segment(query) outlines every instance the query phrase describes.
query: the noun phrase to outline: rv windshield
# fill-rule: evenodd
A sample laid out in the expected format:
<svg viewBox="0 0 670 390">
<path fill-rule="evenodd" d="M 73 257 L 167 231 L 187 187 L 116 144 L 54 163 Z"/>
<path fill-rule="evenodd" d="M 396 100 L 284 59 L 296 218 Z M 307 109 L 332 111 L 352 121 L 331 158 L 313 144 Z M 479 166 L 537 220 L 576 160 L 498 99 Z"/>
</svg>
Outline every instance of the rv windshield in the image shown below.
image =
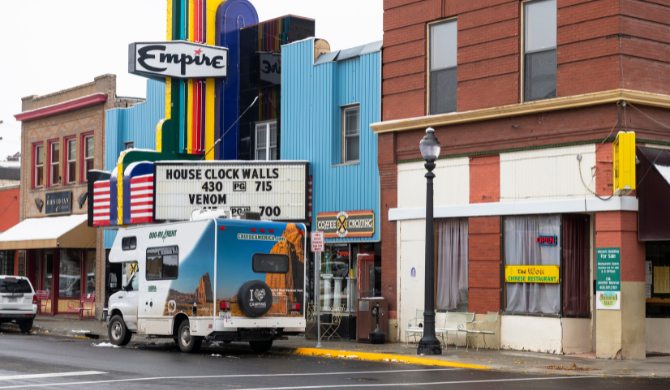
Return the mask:
<svg viewBox="0 0 670 390">
<path fill-rule="evenodd" d="M 139 289 L 139 278 L 137 277 L 138 273 L 137 272 L 133 273 L 129 282 L 124 288 L 125 291 L 138 291 Z"/>
</svg>

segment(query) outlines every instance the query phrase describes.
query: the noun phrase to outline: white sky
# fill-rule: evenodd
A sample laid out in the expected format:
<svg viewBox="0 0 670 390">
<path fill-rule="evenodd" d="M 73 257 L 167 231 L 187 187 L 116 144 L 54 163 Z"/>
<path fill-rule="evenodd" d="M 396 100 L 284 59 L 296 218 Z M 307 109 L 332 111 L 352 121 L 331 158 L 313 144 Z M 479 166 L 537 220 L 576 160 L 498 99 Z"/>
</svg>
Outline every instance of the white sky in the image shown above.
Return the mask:
<svg viewBox="0 0 670 390">
<path fill-rule="evenodd" d="M 20 123 L 12 116 L 21 112 L 21 97 L 47 94 L 93 81 L 94 77 L 108 73 L 117 74 L 117 94 L 121 96 L 145 97 L 146 79 L 127 73 L 127 50 L 129 42 L 166 40 L 166 0 L 0 0 L 0 72 L 3 76 L 0 82 L 0 120 L 5 121 L 0 126 L 0 161 L 20 150 Z M 333 50 L 343 49 L 381 40 L 383 36 L 383 0 L 340 0 L 336 2 L 320 0 L 250 0 L 257 10 L 261 21 L 289 14 L 316 19 L 316 36 L 327 40 Z"/>
</svg>

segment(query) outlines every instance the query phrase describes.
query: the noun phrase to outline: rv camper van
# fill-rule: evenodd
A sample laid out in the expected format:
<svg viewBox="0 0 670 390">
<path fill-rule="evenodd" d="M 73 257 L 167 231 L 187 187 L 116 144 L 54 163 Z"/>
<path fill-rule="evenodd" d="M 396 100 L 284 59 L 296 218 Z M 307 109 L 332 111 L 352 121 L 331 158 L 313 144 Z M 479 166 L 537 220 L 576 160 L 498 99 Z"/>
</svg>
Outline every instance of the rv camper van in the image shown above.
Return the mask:
<svg viewBox="0 0 670 390">
<path fill-rule="evenodd" d="M 155 337 L 172 337 L 183 352 L 196 352 L 203 341 L 248 342 L 255 352 L 264 352 L 270 349 L 274 340 L 304 332 L 306 323 L 304 311 L 306 230 L 303 224 L 250 220 L 215 218 L 202 220 L 120 229 L 109 255 L 110 263 L 132 263 L 133 274 L 120 291 L 110 297 L 107 320 L 110 341 L 118 346 L 128 344 L 133 333 Z"/>
</svg>

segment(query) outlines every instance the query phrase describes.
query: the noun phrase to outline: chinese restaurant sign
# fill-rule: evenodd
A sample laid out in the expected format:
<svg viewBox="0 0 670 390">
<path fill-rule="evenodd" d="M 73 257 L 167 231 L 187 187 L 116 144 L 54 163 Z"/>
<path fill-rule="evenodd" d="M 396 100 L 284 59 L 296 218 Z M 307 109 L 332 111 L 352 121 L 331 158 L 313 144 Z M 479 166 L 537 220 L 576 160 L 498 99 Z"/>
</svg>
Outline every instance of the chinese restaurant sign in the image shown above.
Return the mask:
<svg viewBox="0 0 670 390">
<path fill-rule="evenodd" d="M 319 213 L 317 216 L 317 230 L 324 232 L 325 238 L 363 237 L 373 237 L 375 230 L 375 219 L 373 210 L 366 210 L 362 211 L 347 211 Z"/>
<path fill-rule="evenodd" d="M 505 281 L 508 283 L 559 283 L 560 279 L 559 269 L 559 265 L 529 266 L 522 265 L 516 266 L 505 266 Z"/>
<path fill-rule="evenodd" d="M 596 287 L 597 303 L 596 308 L 603 310 L 620 310 L 620 290 L 620 248 L 597 248 L 597 270 Z"/>
<path fill-rule="evenodd" d="M 45 210 L 45 214 L 62 214 L 71 212 L 71 191 L 60 191 L 62 192 L 47 193 L 45 197 L 45 203 L 46 207 Z"/>
</svg>

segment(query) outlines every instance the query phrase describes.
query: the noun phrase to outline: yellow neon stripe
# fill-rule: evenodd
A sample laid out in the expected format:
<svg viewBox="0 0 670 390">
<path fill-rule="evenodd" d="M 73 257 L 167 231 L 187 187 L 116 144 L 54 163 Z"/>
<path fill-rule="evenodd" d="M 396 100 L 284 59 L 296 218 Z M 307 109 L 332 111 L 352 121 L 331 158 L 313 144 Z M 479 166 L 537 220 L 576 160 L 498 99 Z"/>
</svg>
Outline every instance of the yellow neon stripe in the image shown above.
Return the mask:
<svg viewBox="0 0 670 390">
<path fill-rule="evenodd" d="M 375 361 L 389 361 L 395 360 L 399 362 L 411 364 L 427 365 L 447 367 L 462 368 L 485 370 L 490 370 L 490 367 L 433 359 L 409 356 L 405 355 L 398 355 L 378 353 L 371 353 L 356 351 L 330 350 L 310 348 L 297 348 L 291 352 L 300 355 L 330 357 L 334 358 L 338 356 L 357 356 L 360 360 Z"/>
<path fill-rule="evenodd" d="M 168 41 L 172 40 L 172 15 L 173 11 L 172 6 L 172 0 L 166 0 L 167 4 L 167 27 L 166 32 L 167 30 L 166 36 L 166 40 Z"/>
<path fill-rule="evenodd" d="M 188 12 L 189 18 L 188 25 L 189 28 L 188 41 L 193 42 L 194 42 L 194 2 L 193 0 L 189 0 L 189 5 L 188 3 L 189 10 L 189 14 Z"/>
<path fill-rule="evenodd" d="M 165 106 L 165 119 L 170 119 L 171 117 L 171 77 L 170 79 L 169 77 L 165 79 L 165 89 L 166 87 L 165 94 L 166 99 Z"/>
<path fill-rule="evenodd" d="M 210 151 L 205 158 L 207 160 L 214 160 L 215 154 L 213 148 L 215 137 L 214 119 L 215 115 L 215 107 L 214 103 L 215 99 L 215 82 L 213 78 L 206 79 L 206 102 L 205 125 L 205 152 Z"/>
<path fill-rule="evenodd" d="M 117 195 L 117 220 L 118 225 L 123 225 L 123 154 L 119 159 L 117 167 L 117 186 L 118 190 Z"/>
<path fill-rule="evenodd" d="M 205 152 L 212 150 L 205 157 L 206 160 L 214 160 L 215 155 L 215 151 L 212 149 L 215 141 L 215 129 L 214 125 L 215 111 L 215 84 L 214 79 L 206 79 L 205 114 Z M 207 29 L 206 43 L 211 46 L 216 45 L 216 12 L 219 6 L 227 0 L 210 0 L 207 4 L 207 10 L 206 31 Z"/>
<path fill-rule="evenodd" d="M 158 152 L 162 152 L 162 127 L 166 119 L 161 119 L 157 125 L 156 130 L 156 151 Z"/>
<path fill-rule="evenodd" d="M 193 93 L 193 80 L 188 78 L 188 99 L 184 99 L 187 105 L 187 123 L 186 127 L 187 135 L 187 153 L 191 154 L 193 147 L 193 133 L 192 135 L 193 127 L 193 106 L 192 102 L 194 98 Z"/>
</svg>

